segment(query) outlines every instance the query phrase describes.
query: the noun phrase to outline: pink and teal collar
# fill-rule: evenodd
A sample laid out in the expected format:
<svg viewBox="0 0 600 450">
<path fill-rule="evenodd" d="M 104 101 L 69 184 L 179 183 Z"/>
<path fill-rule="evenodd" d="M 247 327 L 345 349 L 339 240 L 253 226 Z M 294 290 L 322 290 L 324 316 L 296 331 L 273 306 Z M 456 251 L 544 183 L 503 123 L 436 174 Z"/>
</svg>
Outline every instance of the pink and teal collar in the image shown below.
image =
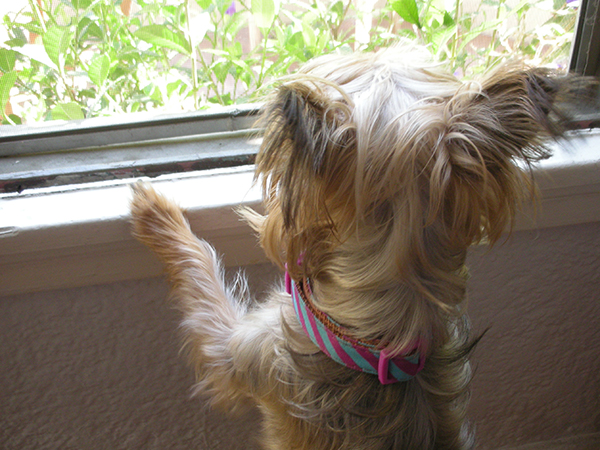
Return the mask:
<svg viewBox="0 0 600 450">
<path fill-rule="evenodd" d="M 388 348 L 382 348 L 380 340 L 357 340 L 348 336 L 345 329 L 323 312 L 318 310 L 312 301 L 312 294 L 308 280 L 299 284 L 293 281 L 286 271 L 286 290 L 292 297 L 295 310 L 301 324 L 313 343 L 333 360 L 352 369 L 378 375 L 379 381 L 383 384 L 388 384 L 410 380 L 423 368 L 425 361 L 423 341 L 419 341 L 407 351 L 393 357 L 389 356 Z"/>
</svg>

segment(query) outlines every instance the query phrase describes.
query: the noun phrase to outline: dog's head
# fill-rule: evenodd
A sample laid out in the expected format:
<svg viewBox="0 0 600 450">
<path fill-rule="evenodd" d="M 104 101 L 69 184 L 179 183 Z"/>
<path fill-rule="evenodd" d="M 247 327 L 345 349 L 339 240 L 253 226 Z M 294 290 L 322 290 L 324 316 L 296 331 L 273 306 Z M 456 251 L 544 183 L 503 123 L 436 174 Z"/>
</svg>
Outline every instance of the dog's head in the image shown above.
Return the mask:
<svg viewBox="0 0 600 450">
<path fill-rule="evenodd" d="M 384 285 L 394 280 L 416 281 L 436 298 L 436 282 L 453 277 L 462 269 L 466 247 L 485 238 L 494 243 L 512 222 L 521 200 L 535 192 L 529 171 L 531 163 L 548 156 L 542 138 L 562 134 L 561 118 L 554 101 L 565 93 L 568 82 L 542 69 L 529 69 L 513 65 L 502 68 L 479 82 L 462 82 L 442 72 L 418 50 L 405 51 L 396 49 L 370 54 L 323 57 L 308 64 L 300 73 L 282 82 L 264 111 L 264 140 L 257 158 L 257 174 L 261 174 L 268 216 L 257 222 L 263 245 L 271 259 L 283 266 L 286 262 L 292 276 L 335 277 L 329 264 L 332 258 L 347 271 L 363 265 L 371 275 L 364 283 Z M 361 277 L 361 270 L 357 268 L 355 277 Z M 302 266 L 295 264 L 302 255 Z M 443 303 L 455 303 L 449 297 Z"/>
</svg>

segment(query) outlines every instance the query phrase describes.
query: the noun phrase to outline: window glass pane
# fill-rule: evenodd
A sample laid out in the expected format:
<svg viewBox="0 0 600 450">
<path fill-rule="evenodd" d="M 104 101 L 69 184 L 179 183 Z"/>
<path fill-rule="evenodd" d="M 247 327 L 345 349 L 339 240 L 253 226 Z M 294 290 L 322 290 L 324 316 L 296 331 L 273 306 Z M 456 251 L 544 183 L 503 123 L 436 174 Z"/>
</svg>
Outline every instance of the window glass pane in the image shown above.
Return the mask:
<svg viewBox="0 0 600 450">
<path fill-rule="evenodd" d="M 0 5 L 0 14 L 3 18 L 0 30 L 0 102 L 3 124 L 33 123 L 42 121 L 79 119 L 148 111 L 176 113 L 252 101 L 260 97 L 269 81 L 291 72 L 306 60 L 325 53 L 375 49 L 406 39 L 428 46 L 439 60 L 448 61 L 457 76 L 473 76 L 507 58 L 522 58 L 532 64 L 566 69 L 578 8 L 578 0 L 353 0 L 294 0 L 11 0 Z"/>
</svg>

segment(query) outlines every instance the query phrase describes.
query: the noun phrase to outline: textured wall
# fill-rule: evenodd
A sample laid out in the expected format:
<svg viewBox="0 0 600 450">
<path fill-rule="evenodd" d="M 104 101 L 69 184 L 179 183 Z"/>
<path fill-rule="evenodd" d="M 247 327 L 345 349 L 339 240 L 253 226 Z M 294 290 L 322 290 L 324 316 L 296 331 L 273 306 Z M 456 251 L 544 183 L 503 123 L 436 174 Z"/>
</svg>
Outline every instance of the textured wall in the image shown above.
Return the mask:
<svg viewBox="0 0 600 450">
<path fill-rule="evenodd" d="M 166 301 L 168 288 L 160 278 L 140 281 L 0 298 L 0 450 L 61 450 L 65 449 L 92 450 L 142 449 L 147 450 L 181 449 L 230 450 L 259 448 L 251 443 L 258 425 L 255 414 L 233 420 L 215 412 L 209 412 L 200 399 L 189 398 L 194 376 L 179 353 L 178 314 Z M 269 267 L 251 267 L 248 272 L 268 272 Z M 261 291 L 260 277 L 254 276 L 257 287 Z"/>
<path fill-rule="evenodd" d="M 472 411 L 481 440 L 481 448 L 493 448 L 536 440 L 552 440 L 560 437 L 600 431 L 600 223 L 517 233 L 507 244 L 487 253 L 482 248 L 472 252 L 470 259 L 471 273 L 469 310 L 476 329 L 481 330 L 491 327 L 476 351 L 476 376 L 473 387 Z"/>
<path fill-rule="evenodd" d="M 206 409 L 200 399 L 190 399 L 189 392 L 194 377 L 178 354 L 177 313 L 165 301 L 167 290 L 162 280 L 152 279 L 133 282 L 0 298 L 0 449 L 255 449 L 256 413 L 232 420 Z M 471 254 L 470 310 L 476 331 L 491 327 L 473 357 L 477 368 L 470 413 L 479 435 L 479 449 L 491 449 L 600 431 L 600 223 L 517 233 L 508 243 L 488 253 L 476 248 Z M 261 291 L 276 274 L 267 265 L 247 268 L 255 289 Z"/>
</svg>

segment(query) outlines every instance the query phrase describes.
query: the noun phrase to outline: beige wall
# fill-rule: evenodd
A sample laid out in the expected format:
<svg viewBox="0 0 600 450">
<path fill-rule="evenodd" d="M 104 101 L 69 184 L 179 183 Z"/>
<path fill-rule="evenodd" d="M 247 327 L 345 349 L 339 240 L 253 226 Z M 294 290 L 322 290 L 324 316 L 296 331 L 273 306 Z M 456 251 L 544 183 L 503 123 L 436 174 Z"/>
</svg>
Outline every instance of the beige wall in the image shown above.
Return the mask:
<svg viewBox="0 0 600 450">
<path fill-rule="evenodd" d="M 193 376 L 178 354 L 177 314 L 165 300 L 167 289 L 161 278 L 0 298 L 0 449 L 255 449 L 252 438 L 258 426 L 255 414 L 232 420 L 206 409 L 201 400 L 188 398 Z M 470 309 L 476 330 L 492 327 L 475 352 L 476 377 L 474 382 L 471 416 L 479 434 L 479 449 L 489 449 L 600 432 L 600 222 L 580 225 L 516 233 L 510 242 L 488 253 L 478 248 L 471 253 Z M 255 290 L 260 292 L 277 275 L 267 265 L 247 268 Z"/>
</svg>

